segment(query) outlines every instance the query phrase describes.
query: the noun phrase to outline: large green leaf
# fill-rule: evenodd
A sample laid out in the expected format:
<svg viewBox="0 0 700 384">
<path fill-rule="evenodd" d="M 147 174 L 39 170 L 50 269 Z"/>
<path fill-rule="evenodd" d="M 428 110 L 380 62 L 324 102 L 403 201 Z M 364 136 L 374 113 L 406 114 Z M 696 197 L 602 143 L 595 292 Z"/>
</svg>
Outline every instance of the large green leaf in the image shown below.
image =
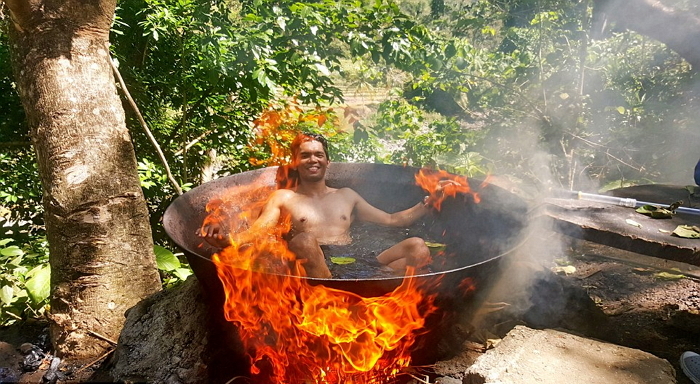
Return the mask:
<svg viewBox="0 0 700 384">
<path fill-rule="evenodd" d="M 173 272 L 174 275 L 181 280 L 185 280 L 192 274 L 192 270 L 187 268 L 176 268 Z"/>
<path fill-rule="evenodd" d="M 9 257 L 15 256 L 19 256 L 24 254 L 23 250 L 16 246 L 10 246 L 0 250 L 0 254 L 4 256 L 11 256 Z"/>
<path fill-rule="evenodd" d="M 6 305 L 10 305 L 12 303 L 13 295 L 13 289 L 11 286 L 5 285 L 0 289 L 0 301 Z"/>
<path fill-rule="evenodd" d="M 156 257 L 157 265 L 158 269 L 166 271 L 172 271 L 178 268 L 180 268 L 181 264 L 178 258 L 169 250 L 159 245 L 155 245 L 154 250 Z"/>
<path fill-rule="evenodd" d="M 45 264 L 36 267 L 29 271 L 26 276 L 30 278 L 25 282 L 25 286 L 30 297 L 35 303 L 39 303 L 49 297 L 50 293 L 50 279 L 51 273 L 49 264 Z"/>
</svg>

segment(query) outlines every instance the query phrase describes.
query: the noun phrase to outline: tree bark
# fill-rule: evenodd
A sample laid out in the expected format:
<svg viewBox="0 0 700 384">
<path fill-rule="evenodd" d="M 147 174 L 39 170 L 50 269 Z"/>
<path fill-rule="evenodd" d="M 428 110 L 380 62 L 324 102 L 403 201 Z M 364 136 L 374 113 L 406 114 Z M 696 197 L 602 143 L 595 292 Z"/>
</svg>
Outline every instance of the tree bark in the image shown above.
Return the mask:
<svg viewBox="0 0 700 384">
<path fill-rule="evenodd" d="M 659 1 L 655 0 L 594 0 L 596 14 L 603 13 L 619 27 L 629 29 L 662 42 L 681 56 L 692 66 L 694 72 L 700 70 L 700 19 L 689 12 L 681 12 L 665 6 Z"/>
<path fill-rule="evenodd" d="M 109 62 L 107 46 L 116 0 L 72 0 L 60 1 L 38 0 L 5 0 L 10 13 L 10 47 L 18 90 L 27 116 L 31 138 L 37 155 L 44 196 L 45 219 L 50 251 L 52 293 L 50 315 L 52 341 L 58 355 L 64 358 L 83 359 L 101 355 L 110 346 L 95 334 L 116 340 L 124 322 L 124 312 L 142 299 L 160 289 L 147 211 L 137 172 L 135 156 Z"/>
</svg>

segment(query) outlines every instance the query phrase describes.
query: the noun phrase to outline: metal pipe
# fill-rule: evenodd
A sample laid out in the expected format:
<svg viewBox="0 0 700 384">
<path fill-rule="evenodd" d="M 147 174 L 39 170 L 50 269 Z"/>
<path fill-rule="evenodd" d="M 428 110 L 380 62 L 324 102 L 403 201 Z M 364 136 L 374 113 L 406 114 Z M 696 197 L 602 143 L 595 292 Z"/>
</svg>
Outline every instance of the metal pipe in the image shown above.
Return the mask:
<svg viewBox="0 0 700 384">
<path fill-rule="evenodd" d="M 643 201 L 639 201 L 633 198 L 626 198 L 604 195 L 594 194 L 577 191 L 562 191 L 561 192 L 568 196 L 568 198 L 572 198 L 582 200 L 609 204 L 627 207 L 636 208 L 646 205 L 651 205 L 659 207 L 663 207 L 668 205 Z M 677 207 L 674 212 L 679 213 L 700 216 L 700 209 L 685 207 Z"/>
</svg>

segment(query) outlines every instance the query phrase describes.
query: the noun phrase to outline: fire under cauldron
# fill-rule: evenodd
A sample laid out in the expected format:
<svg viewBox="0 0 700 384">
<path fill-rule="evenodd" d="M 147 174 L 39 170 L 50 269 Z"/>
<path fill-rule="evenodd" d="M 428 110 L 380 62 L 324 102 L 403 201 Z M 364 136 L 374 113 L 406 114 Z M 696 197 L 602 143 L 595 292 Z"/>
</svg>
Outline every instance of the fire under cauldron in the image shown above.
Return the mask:
<svg viewBox="0 0 700 384">
<path fill-rule="evenodd" d="M 469 179 L 471 189 L 479 195 L 479 203 L 470 193 L 443 201 L 441 210 L 425 216 L 417 225 L 431 238 L 446 245 L 441 265 L 434 267 L 430 273 L 419 273 L 414 277 L 419 285 L 424 283 L 437 293 L 435 304 L 442 309 L 440 317 L 431 325 L 426 321 L 427 333 L 434 333 L 431 327 L 439 333 L 444 326 L 445 314 L 455 302 L 463 303 L 466 297 L 458 288 L 465 280 L 478 292 L 497 279 L 499 261 L 526 239 L 527 205 L 522 199 L 496 186 Z M 191 190 L 174 200 L 164 214 L 164 226 L 168 235 L 183 251 L 195 274 L 209 296 L 213 308 L 223 307 L 224 293 L 211 257 L 215 250 L 196 235 L 206 216 L 205 205 L 214 198 L 224 198 L 244 206 L 252 200 L 265 199 L 275 184 L 276 166 L 229 176 L 206 183 Z M 418 168 L 376 164 L 331 163 L 327 175 L 327 184 L 334 188 L 349 187 L 356 191 L 371 204 L 388 212 L 396 212 L 410 207 L 422 200 L 426 193 L 414 182 Z M 313 285 L 318 284 L 355 293 L 365 297 L 379 296 L 392 291 L 402 283 L 403 277 L 392 277 L 327 279 L 300 277 Z M 240 191 L 254 185 L 253 193 Z M 414 361 L 421 360 L 425 362 L 430 359 L 414 357 Z"/>
</svg>

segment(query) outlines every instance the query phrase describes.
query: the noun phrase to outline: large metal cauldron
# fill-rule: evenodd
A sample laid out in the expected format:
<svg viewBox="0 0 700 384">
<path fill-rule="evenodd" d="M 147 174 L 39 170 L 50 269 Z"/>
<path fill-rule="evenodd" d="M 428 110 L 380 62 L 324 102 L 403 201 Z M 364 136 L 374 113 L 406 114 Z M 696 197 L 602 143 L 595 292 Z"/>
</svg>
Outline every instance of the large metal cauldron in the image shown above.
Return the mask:
<svg viewBox="0 0 700 384">
<path fill-rule="evenodd" d="M 481 197 L 480 203 L 475 203 L 472 196 L 466 195 L 444 201 L 441 211 L 425 217 L 422 224 L 432 237 L 448 245 L 446 251 L 449 255 L 448 267 L 440 272 L 416 275 L 419 282 L 431 282 L 440 280 L 439 289 L 447 294 L 457 292 L 457 286 L 466 278 L 471 278 L 476 287 L 495 278 L 494 273 L 500 259 L 523 241 L 527 217 L 527 206 L 520 198 L 494 185 L 480 186 L 481 182 L 470 180 L 470 185 Z M 210 199 L 220 197 L 239 199 L 264 199 L 275 182 L 276 166 L 229 176 L 206 183 L 191 190 L 174 200 L 164 214 L 164 227 L 169 236 L 184 252 L 194 272 L 214 301 L 223 303 L 223 290 L 216 273 L 216 268 L 210 260 L 213 250 L 195 234 L 206 216 L 205 205 Z M 327 176 L 327 184 L 332 187 L 349 187 L 355 190 L 371 204 L 388 212 L 394 212 L 408 208 L 421 201 L 425 193 L 415 182 L 416 168 L 376 164 L 331 163 Z M 345 290 L 369 297 L 387 293 L 401 284 L 402 277 L 389 278 L 347 279 L 329 279 L 307 278 L 309 282 Z M 249 185 L 254 182 L 262 187 L 256 197 L 230 195 L 239 186 Z"/>
</svg>

